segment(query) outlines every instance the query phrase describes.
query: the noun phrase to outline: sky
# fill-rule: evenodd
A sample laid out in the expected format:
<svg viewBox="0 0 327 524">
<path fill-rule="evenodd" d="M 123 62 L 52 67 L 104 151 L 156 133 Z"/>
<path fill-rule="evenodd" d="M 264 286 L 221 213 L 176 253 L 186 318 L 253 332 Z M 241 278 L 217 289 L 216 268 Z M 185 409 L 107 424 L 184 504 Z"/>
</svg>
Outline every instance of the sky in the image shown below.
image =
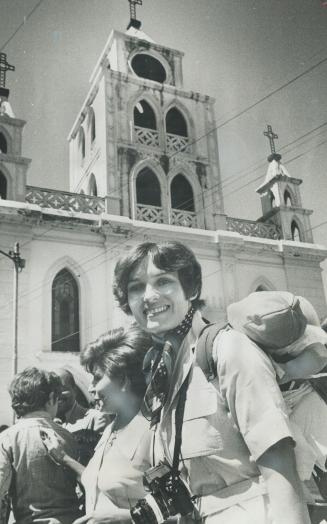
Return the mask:
<svg viewBox="0 0 327 524">
<path fill-rule="evenodd" d="M 327 245 L 327 215 L 325 208 L 327 193 L 327 9 L 320 0 L 143 0 L 143 6 L 137 6 L 137 14 L 142 23 L 142 29 L 158 43 L 184 52 L 184 87 L 216 98 L 216 115 L 222 182 L 226 214 L 255 221 L 261 214 L 260 200 L 255 190 L 264 179 L 267 167 L 266 158 L 270 151 L 268 141 L 262 134 L 269 123 L 279 137 L 275 147 L 283 156 L 283 162 L 292 176 L 304 180 L 301 188 L 304 207 L 315 210 L 311 218 L 315 242 Z M 89 88 L 89 78 L 111 30 L 124 31 L 129 20 L 128 0 L 0 0 L 0 50 L 8 54 L 8 62 L 16 66 L 16 71 L 7 73 L 7 87 L 11 88 L 10 101 L 16 116 L 27 121 L 24 133 L 23 155 L 33 160 L 27 176 L 29 185 L 68 190 L 69 164 L 67 136 Z"/>
</svg>

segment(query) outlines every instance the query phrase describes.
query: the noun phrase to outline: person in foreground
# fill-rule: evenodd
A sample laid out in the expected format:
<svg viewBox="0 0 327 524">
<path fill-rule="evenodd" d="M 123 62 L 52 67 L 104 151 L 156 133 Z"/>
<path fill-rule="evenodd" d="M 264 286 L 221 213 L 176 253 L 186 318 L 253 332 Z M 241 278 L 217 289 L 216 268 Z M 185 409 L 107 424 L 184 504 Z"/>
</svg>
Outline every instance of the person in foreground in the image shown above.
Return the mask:
<svg viewBox="0 0 327 524">
<path fill-rule="evenodd" d="M 144 356 L 150 345 L 151 338 L 136 327 L 132 328 L 125 332 L 122 328 L 107 333 L 89 345 L 81 355 L 81 363 L 93 376 L 91 393 L 102 412 L 115 416 L 114 420 L 105 430 L 97 446 L 93 457 L 85 468 L 64 451 L 53 433 L 47 432 L 45 443 L 51 455 L 63 465 L 72 469 L 80 478 L 85 489 L 86 503 L 86 515 L 76 521 L 76 524 L 86 522 L 90 524 L 116 522 L 114 523 L 131 522 L 129 509 L 137 500 L 145 495 L 142 479 L 144 471 L 150 467 L 149 451 L 151 435 L 148 422 L 139 412 L 146 386 L 142 368 Z"/>
<path fill-rule="evenodd" d="M 77 449 L 73 438 L 68 431 L 54 423 L 52 419 L 56 416 L 60 387 L 60 379 L 53 373 L 31 367 L 16 375 L 11 384 L 9 390 L 13 409 L 19 419 L 16 424 L 2 432 L 0 436 L 0 505 L 5 499 L 5 493 L 9 491 L 14 517 L 17 524 L 30 524 L 41 520 L 47 521 L 52 519 L 63 524 L 69 524 L 80 516 L 76 491 L 76 477 L 71 473 L 58 468 L 48 455 L 40 436 L 40 428 L 46 428 L 55 431 L 63 449 L 73 457 L 77 456 Z"/>
<path fill-rule="evenodd" d="M 147 242 L 137 246 L 117 263 L 115 270 L 114 293 L 123 311 L 133 316 L 139 326 L 152 336 L 158 355 L 146 356 L 145 366 L 149 365 L 149 384 L 145 394 L 144 407 L 148 409 L 155 434 L 154 445 L 151 453 L 154 457 L 153 465 L 164 463 L 172 469 L 176 453 L 175 428 L 175 411 L 179 409 L 187 386 L 181 433 L 182 439 L 179 464 L 180 476 L 187 484 L 196 501 L 193 513 L 182 518 L 182 523 L 199 521 L 212 524 L 309 524 L 309 519 L 295 462 L 293 437 L 282 396 L 276 381 L 275 371 L 268 356 L 243 334 L 231 329 L 220 330 L 213 343 L 211 356 L 214 363 L 214 373 L 210 375 L 205 372 L 197 351 L 197 340 L 206 325 L 199 311 L 202 282 L 201 268 L 192 251 L 184 245 L 174 242 L 156 244 Z M 163 376 L 167 378 L 166 388 L 160 389 L 157 383 L 164 384 Z M 137 508 L 140 512 L 147 505 L 141 500 Z"/>
</svg>

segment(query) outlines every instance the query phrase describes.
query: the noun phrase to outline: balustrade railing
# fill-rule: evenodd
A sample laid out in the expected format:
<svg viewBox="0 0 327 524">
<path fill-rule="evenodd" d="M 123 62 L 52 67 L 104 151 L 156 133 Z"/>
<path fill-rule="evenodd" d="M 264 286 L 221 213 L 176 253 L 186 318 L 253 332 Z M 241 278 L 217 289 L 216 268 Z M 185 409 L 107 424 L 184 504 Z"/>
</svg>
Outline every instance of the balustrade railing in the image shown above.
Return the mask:
<svg viewBox="0 0 327 524">
<path fill-rule="evenodd" d="M 227 226 L 227 230 L 237 232 L 243 235 L 247 236 L 260 237 L 258 238 L 280 239 L 281 237 L 278 227 L 274 224 L 270 224 L 266 223 L 247 220 L 230 217 L 227 217 L 226 220 Z"/>
<path fill-rule="evenodd" d="M 159 145 L 159 136 L 158 131 L 150 129 L 137 126 L 134 126 L 134 127 L 136 142 L 143 145 L 153 147 L 158 147 Z"/>
<path fill-rule="evenodd" d="M 170 224 L 175 225 L 186 227 L 196 228 L 197 226 L 197 220 L 196 213 L 183 210 L 175 209 L 171 209 Z"/>
<path fill-rule="evenodd" d="M 139 220 L 150 222 L 159 223 L 163 223 L 163 212 L 162 207 L 147 205 L 137 204 L 136 209 L 136 219 Z"/>
<path fill-rule="evenodd" d="M 27 186 L 27 190 L 25 198 L 27 202 L 39 205 L 41 207 L 59 209 L 68 211 L 89 213 L 94 214 L 99 214 L 105 211 L 105 198 L 87 195 L 36 187 L 31 186 Z"/>
<path fill-rule="evenodd" d="M 173 153 L 178 152 L 182 152 L 189 153 L 190 151 L 189 141 L 188 137 L 185 137 L 177 135 L 166 133 L 166 145 L 167 151 Z"/>
</svg>

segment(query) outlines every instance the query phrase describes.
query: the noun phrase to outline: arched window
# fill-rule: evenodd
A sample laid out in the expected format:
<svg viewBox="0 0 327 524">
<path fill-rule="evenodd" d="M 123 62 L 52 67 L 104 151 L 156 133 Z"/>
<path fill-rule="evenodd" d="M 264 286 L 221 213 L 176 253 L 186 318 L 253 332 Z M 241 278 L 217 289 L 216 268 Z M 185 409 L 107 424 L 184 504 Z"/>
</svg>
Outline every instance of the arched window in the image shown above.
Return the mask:
<svg viewBox="0 0 327 524">
<path fill-rule="evenodd" d="M 193 191 L 192 187 L 184 175 L 178 173 L 173 179 L 171 183 L 171 207 L 174 209 L 178 209 L 193 212 L 195 211 L 194 198 Z"/>
<path fill-rule="evenodd" d="M 89 186 L 89 195 L 94 196 L 98 196 L 98 193 L 96 179 L 94 174 L 93 173 L 90 175 Z"/>
<path fill-rule="evenodd" d="M 52 286 L 52 351 L 69 351 L 76 352 L 80 350 L 79 321 L 79 296 L 78 287 L 74 277 L 70 271 L 65 268 L 58 273 L 55 277 Z"/>
<path fill-rule="evenodd" d="M 2 132 L 0 132 L 0 153 L 6 154 L 8 150 L 7 140 Z"/>
<path fill-rule="evenodd" d="M 80 152 L 82 160 L 84 160 L 85 156 L 85 135 L 84 130 L 81 126 L 79 133 L 79 142 Z"/>
<path fill-rule="evenodd" d="M 269 193 L 270 203 L 272 208 L 274 208 L 276 205 L 275 201 L 275 197 L 272 191 L 270 189 Z"/>
<path fill-rule="evenodd" d="M 187 128 L 187 124 L 185 119 L 182 113 L 176 108 L 172 107 L 167 113 L 166 118 L 166 132 L 170 134 L 186 137 L 188 136 Z"/>
<path fill-rule="evenodd" d="M 284 197 L 284 202 L 286 206 L 291 207 L 292 205 L 292 198 L 288 190 L 285 190 Z"/>
<path fill-rule="evenodd" d="M 145 167 L 138 174 L 136 180 L 136 198 L 138 204 L 146 205 L 150 205 L 154 206 L 161 207 L 161 193 L 160 184 L 158 179 L 155 173 L 149 168 Z"/>
<path fill-rule="evenodd" d="M 4 174 L 0 171 L 0 198 L 5 200 L 6 198 L 7 200 L 7 180 Z"/>
<path fill-rule="evenodd" d="M 96 129 L 95 116 L 93 108 L 90 108 L 89 118 L 91 135 L 91 143 L 93 143 L 96 137 Z"/>
<path fill-rule="evenodd" d="M 145 100 L 141 100 L 135 105 L 134 110 L 134 122 L 135 126 L 156 130 L 157 128 L 156 119 L 155 114 L 151 106 Z"/>
<path fill-rule="evenodd" d="M 298 226 L 298 225 L 294 219 L 291 224 L 291 230 L 292 240 L 295 241 L 302 241 L 300 230 Z"/>
<path fill-rule="evenodd" d="M 264 285 L 260 285 L 254 290 L 257 292 L 268 291 L 268 290 Z"/>
</svg>

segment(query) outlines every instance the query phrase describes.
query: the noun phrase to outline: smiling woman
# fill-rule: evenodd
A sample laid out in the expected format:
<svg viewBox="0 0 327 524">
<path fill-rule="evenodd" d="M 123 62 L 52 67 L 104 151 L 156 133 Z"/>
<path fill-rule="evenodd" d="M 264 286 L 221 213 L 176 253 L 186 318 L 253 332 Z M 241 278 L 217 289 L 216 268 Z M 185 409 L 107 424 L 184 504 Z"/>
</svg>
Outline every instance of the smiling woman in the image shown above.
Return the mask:
<svg viewBox="0 0 327 524">
<path fill-rule="evenodd" d="M 133 510 L 141 513 L 134 522 L 147 522 L 146 517 L 153 506 L 160 506 L 161 501 L 155 486 L 163 484 L 164 478 L 157 475 L 163 460 L 172 466 L 169 471 L 174 479 L 181 477 L 191 493 L 185 497 L 196 496 L 197 511 L 181 518 L 180 522 L 200 522 L 209 524 L 236 524 L 248 522 L 255 524 L 271 524 L 272 520 L 281 524 L 308 524 L 309 520 L 295 464 L 292 434 L 273 366 L 263 351 L 243 335 L 229 328 L 216 332 L 209 347 L 205 347 L 205 356 L 201 355 L 199 340 L 207 325 L 198 311 L 201 305 L 201 268 L 193 253 L 188 247 L 176 242 L 161 243 L 144 243 L 137 246 L 117 263 L 115 270 L 114 293 L 122 309 L 133 316 L 139 326 L 152 336 L 155 347 L 145 356 L 144 369 L 149 372 L 149 384 L 145 394 L 144 407 L 149 413 L 154 431 L 156 445 L 152 451 L 155 468 L 147 473 L 145 479 L 151 478 L 153 485 L 152 499 L 141 500 Z M 192 512 L 192 504 L 176 505 L 169 510 L 169 516 L 185 515 L 184 508 Z M 210 365 L 211 375 L 205 374 L 205 365 Z"/>
<path fill-rule="evenodd" d="M 47 443 L 50 452 L 56 460 L 69 467 L 80 477 L 85 489 L 86 499 L 86 515 L 82 522 L 96 523 L 105 515 L 105 522 L 130 522 L 129 507 L 145 494 L 142 479 L 143 473 L 150 465 L 149 454 L 151 434 L 148 421 L 140 414 L 140 408 L 146 387 L 142 367 L 144 356 L 151 344 L 151 338 L 137 327 L 132 327 L 128 330 L 117 329 L 103 335 L 85 349 L 81 356 L 81 363 L 93 376 L 91 391 L 100 410 L 114 416 L 114 420 L 105 430 L 97 446 L 93 457 L 85 468 L 62 451 L 60 444 L 49 434 Z"/>
</svg>

